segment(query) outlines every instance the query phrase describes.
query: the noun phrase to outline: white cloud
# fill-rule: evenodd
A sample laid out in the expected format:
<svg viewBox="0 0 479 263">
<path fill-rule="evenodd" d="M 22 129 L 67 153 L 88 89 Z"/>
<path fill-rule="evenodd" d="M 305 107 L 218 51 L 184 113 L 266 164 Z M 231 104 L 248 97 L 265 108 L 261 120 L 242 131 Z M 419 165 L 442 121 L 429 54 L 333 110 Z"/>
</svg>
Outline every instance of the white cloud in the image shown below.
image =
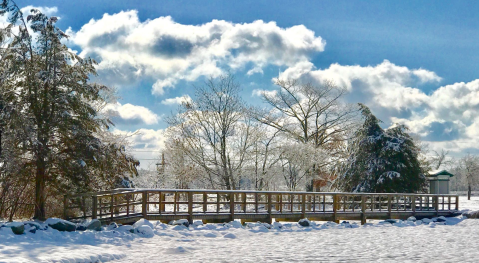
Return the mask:
<svg viewBox="0 0 479 263">
<path fill-rule="evenodd" d="M 137 10 L 120 12 L 112 15 L 106 14 L 100 19 L 96 20 L 92 19 L 77 32 L 70 30 L 66 33 L 71 35 L 70 43 L 81 47 L 81 56 L 91 56 L 99 61 L 98 70 L 103 72 L 99 75 L 113 75 L 117 77 L 105 77 L 111 82 L 116 80 L 116 84 L 120 85 L 143 78 L 149 78 L 156 82 L 152 88 L 154 93 L 160 95 L 164 94 L 164 89 L 174 87 L 179 80 L 193 81 L 202 76 L 218 76 L 226 67 L 233 71 L 246 68 L 250 74 L 261 73 L 263 68 L 269 65 L 284 66 L 292 66 L 300 62 L 308 61 L 312 54 L 323 51 L 325 46 L 325 41 L 313 32 L 302 25 L 285 28 L 278 27 L 275 22 L 265 22 L 260 20 L 249 23 L 237 24 L 221 20 L 216 20 L 200 25 L 188 25 L 177 23 L 170 16 L 143 21 L 139 20 Z"/>
<path fill-rule="evenodd" d="M 42 13 L 48 16 L 51 16 L 56 14 L 57 12 L 58 14 L 58 9 L 57 7 L 53 7 L 37 6 L 28 5 L 20 9 L 25 17 L 25 18 L 32 13 L 30 11 L 33 9 L 37 9 Z"/>
<path fill-rule="evenodd" d="M 160 119 L 158 115 L 154 113 L 150 110 L 142 106 L 133 105 L 128 103 L 123 105 L 117 102 L 113 104 L 109 104 L 105 107 L 103 111 L 107 113 L 108 115 L 112 116 L 115 121 L 124 124 L 144 124 L 148 125 L 157 124 L 159 119 Z"/>
<path fill-rule="evenodd" d="M 466 83 L 457 83 L 441 87 L 428 95 L 419 88 L 424 84 L 438 84 L 443 80 L 436 73 L 423 68 L 413 69 L 395 64 L 385 60 L 377 65 L 367 66 L 333 64 L 324 69 L 317 69 L 310 60 L 312 55 L 324 51 L 325 41 L 312 31 L 301 25 L 283 29 L 272 22 L 257 21 L 239 24 L 220 20 L 215 20 L 201 25 L 188 25 L 177 23 L 170 16 L 141 21 L 136 10 L 103 15 L 99 20 L 92 19 L 77 32 L 69 31 L 71 48 L 81 48 L 80 56 L 91 56 L 100 62 L 98 68 L 100 75 L 110 85 L 129 86 L 140 80 L 151 80 L 153 94 L 164 95 L 166 89 L 175 87 L 180 80 L 194 81 L 203 76 L 218 76 L 228 69 L 233 72 L 243 69 L 248 76 L 258 73 L 263 74 L 263 70 L 270 65 L 286 68 L 278 77 L 285 79 L 299 79 L 320 84 L 332 80 L 336 85 L 344 87 L 349 92 L 346 99 L 350 102 L 362 102 L 369 106 L 382 120 L 408 124 L 413 132 L 420 134 L 427 140 L 436 141 L 443 139 L 451 142 L 479 135 L 479 91 L 479 80 Z M 122 119 L 154 124 L 158 122 L 158 116 L 145 108 L 135 111 L 125 110 L 122 115 L 120 108 L 129 104 L 114 107 Z M 165 98 L 161 103 L 165 105 L 177 105 L 190 97 Z M 274 91 L 254 89 L 251 95 L 256 96 Z"/>
<path fill-rule="evenodd" d="M 267 95 L 269 97 L 275 97 L 277 93 L 277 91 L 275 90 L 267 90 L 255 89 L 252 91 L 252 95 L 255 96 L 262 97 L 263 95 Z"/>
<path fill-rule="evenodd" d="M 287 69 L 279 75 L 281 79 L 299 79 L 319 84 L 332 79 L 336 85 L 344 87 L 348 90 L 347 100 L 351 102 L 362 102 L 369 106 L 375 114 L 385 121 L 406 124 L 415 133 L 421 135 L 424 140 L 437 144 L 442 141 L 442 146 L 446 140 L 451 143 L 456 142 L 454 150 L 458 151 L 471 146 L 463 141 L 475 141 L 479 134 L 479 105 L 479 80 L 475 80 L 468 83 L 456 83 L 440 87 L 430 94 L 424 93 L 418 86 L 427 83 L 438 83 L 442 80 L 436 73 L 423 69 L 412 69 L 394 64 L 386 60 L 375 66 L 346 66 L 334 64 L 325 69 L 316 69 L 311 62 L 301 62 Z M 261 94 L 261 90 L 254 90 L 253 95 Z"/>
<path fill-rule="evenodd" d="M 161 101 L 162 104 L 167 105 L 179 105 L 183 103 L 190 102 L 193 100 L 188 95 L 184 95 L 184 96 L 172 98 L 164 99 L 166 100 Z"/>
<path fill-rule="evenodd" d="M 438 82 L 442 80 L 443 79 L 436 74 L 436 73 L 420 68 L 412 71 L 414 75 L 418 77 L 420 81 L 424 83 L 429 82 Z"/>
<path fill-rule="evenodd" d="M 133 131 L 125 131 L 116 129 L 112 132 L 115 134 L 119 134 L 127 136 L 129 141 L 131 144 L 131 148 L 135 149 L 152 150 L 158 150 L 164 147 L 165 135 L 165 131 L 161 129 L 157 130 L 149 129 L 142 129 L 144 128 Z"/>
<path fill-rule="evenodd" d="M 423 106 L 428 99 L 428 96 L 418 88 L 410 87 L 410 85 L 427 82 L 436 82 L 441 79 L 433 72 L 422 69 L 415 70 L 411 70 L 406 67 L 397 66 L 385 59 L 382 63 L 375 66 L 345 66 L 337 64 L 333 64 L 328 68 L 315 70 L 314 65 L 309 62 L 303 62 L 289 68 L 279 75 L 281 79 L 295 79 L 300 78 L 306 81 L 312 81 L 322 85 L 326 81 L 332 81 L 337 85 L 346 88 L 349 92 L 355 96 L 354 100 L 370 104 L 378 105 L 382 107 L 398 110 L 405 108 L 409 109 Z"/>
<path fill-rule="evenodd" d="M 251 69 L 247 72 L 248 77 L 249 76 L 253 75 L 257 73 L 262 74 L 264 73 L 261 67 L 255 67 Z"/>
</svg>

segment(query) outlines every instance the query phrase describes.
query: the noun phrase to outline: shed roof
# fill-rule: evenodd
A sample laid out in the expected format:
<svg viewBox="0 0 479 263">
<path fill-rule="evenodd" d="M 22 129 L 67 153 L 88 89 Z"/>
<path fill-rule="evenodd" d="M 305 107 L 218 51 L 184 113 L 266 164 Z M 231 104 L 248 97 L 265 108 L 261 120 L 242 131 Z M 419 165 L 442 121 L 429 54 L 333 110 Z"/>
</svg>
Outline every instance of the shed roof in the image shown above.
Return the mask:
<svg viewBox="0 0 479 263">
<path fill-rule="evenodd" d="M 451 177 L 455 176 L 454 175 L 445 170 L 441 170 L 439 171 L 435 171 L 431 172 L 430 177 L 436 177 L 440 175 L 447 175 Z"/>
</svg>

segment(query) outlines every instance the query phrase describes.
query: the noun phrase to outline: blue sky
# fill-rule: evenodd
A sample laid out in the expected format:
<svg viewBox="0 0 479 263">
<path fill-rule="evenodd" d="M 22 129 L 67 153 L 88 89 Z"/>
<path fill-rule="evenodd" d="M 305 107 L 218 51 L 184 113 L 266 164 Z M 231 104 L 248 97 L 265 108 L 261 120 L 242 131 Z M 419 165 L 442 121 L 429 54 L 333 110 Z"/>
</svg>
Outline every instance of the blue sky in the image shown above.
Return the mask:
<svg viewBox="0 0 479 263">
<path fill-rule="evenodd" d="M 121 100 L 110 108 L 121 116 L 116 119 L 118 131 L 131 132 L 141 129 L 141 135 L 134 136 L 134 144 L 140 158 L 150 159 L 161 146 L 165 117 L 176 109 L 180 97 L 187 95 L 194 98 L 192 85 L 199 85 L 207 76 L 214 76 L 227 71 L 233 72 L 242 85 L 244 98 L 251 103 L 261 103 L 254 90 L 273 90 L 272 79 L 280 73 L 282 78 L 298 78 L 319 83 L 329 78 L 348 89 L 347 102 L 364 102 L 387 126 L 394 122 L 406 124 L 434 149 L 446 149 L 457 155 L 476 151 L 479 132 L 479 80 L 479 32 L 478 3 L 471 1 L 293 1 L 191 1 L 73 1 L 53 0 L 17 1 L 19 6 L 35 5 L 61 18 L 57 25 L 72 36 L 67 44 L 82 55 L 92 57 L 100 62 L 97 81 L 118 88 Z"/>
</svg>

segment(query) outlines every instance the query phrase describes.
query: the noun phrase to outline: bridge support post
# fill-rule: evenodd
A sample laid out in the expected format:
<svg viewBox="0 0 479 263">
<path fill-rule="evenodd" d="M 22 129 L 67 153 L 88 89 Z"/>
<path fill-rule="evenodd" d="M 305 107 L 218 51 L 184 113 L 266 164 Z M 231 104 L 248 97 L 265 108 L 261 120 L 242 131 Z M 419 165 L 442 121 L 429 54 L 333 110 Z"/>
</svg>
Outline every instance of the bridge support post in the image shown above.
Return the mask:
<svg viewBox="0 0 479 263">
<path fill-rule="evenodd" d="M 234 221 L 235 205 L 235 195 L 234 193 L 230 193 L 230 221 Z"/>
<path fill-rule="evenodd" d="M 97 196 L 95 195 L 93 195 L 92 198 L 92 219 L 97 219 L 97 204 L 98 204 L 97 200 Z"/>
<path fill-rule="evenodd" d="M 271 193 L 268 193 L 267 196 L 267 207 L 268 205 L 267 210 L 268 214 L 267 223 L 272 224 L 272 197 Z"/>
<path fill-rule="evenodd" d="M 339 205 L 338 198 L 337 194 L 333 194 L 333 221 L 337 223 L 339 223 L 339 221 L 337 217 L 338 203 Z"/>
<path fill-rule="evenodd" d="M 67 217 L 68 203 L 68 199 L 67 195 L 64 195 L 64 208 L 63 215 L 63 219 L 67 220 L 68 219 Z"/>
<path fill-rule="evenodd" d="M 411 209 L 412 207 L 413 216 L 417 215 L 416 214 L 416 197 L 414 196 L 409 197 L 411 198 Z"/>
<path fill-rule="evenodd" d="M 305 214 L 306 211 L 305 210 L 306 201 L 305 198 L 306 198 L 306 194 L 303 194 L 301 195 L 302 199 L 301 213 L 301 217 L 304 218 L 306 217 Z"/>
<path fill-rule="evenodd" d="M 391 215 L 392 208 L 391 195 L 388 195 L 388 217 L 391 218 L 392 214 Z"/>
<path fill-rule="evenodd" d="M 188 192 L 188 220 L 189 224 L 193 224 L 193 192 Z"/>
<path fill-rule="evenodd" d="M 438 196 L 436 194 L 433 198 L 433 203 L 435 204 L 433 204 L 436 214 L 436 216 L 438 216 L 439 208 Z"/>
<path fill-rule="evenodd" d="M 142 215 L 145 220 L 147 216 L 147 203 L 148 193 L 147 191 L 143 191 L 142 194 Z"/>
<path fill-rule="evenodd" d="M 365 215 L 366 209 L 366 196 L 362 195 L 361 198 L 361 225 L 364 225 L 366 222 L 366 213 Z"/>
</svg>

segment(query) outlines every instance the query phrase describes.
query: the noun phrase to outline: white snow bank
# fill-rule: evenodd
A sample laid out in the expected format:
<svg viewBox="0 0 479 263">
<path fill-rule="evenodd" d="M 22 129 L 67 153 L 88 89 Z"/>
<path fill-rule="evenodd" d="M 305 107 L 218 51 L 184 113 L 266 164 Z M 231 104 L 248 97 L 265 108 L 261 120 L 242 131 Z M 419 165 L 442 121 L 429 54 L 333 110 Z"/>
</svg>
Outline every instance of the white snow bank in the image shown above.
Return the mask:
<svg viewBox="0 0 479 263">
<path fill-rule="evenodd" d="M 336 223 L 310 221 L 310 227 L 303 227 L 296 223 L 248 223 L 244 226 L 238 221 L 222 224 L 204 224 L 197 222 L 187 227 L 183 225 L 168 225 L 157 222 L 144 220 L 137 222 L 136 226 L 120 226 L 116 228 L 102 231 L 60 232 L 54 229 L 38 230 L 34 234 L 27 231 L 22 235 L 16 235 L 8 228 L 0 228 L 0 262 L 156 262 L 160 260 L 164 262 L 216 262 L 231 261 L 254 262 L 279 261 L 288 262 L 323 261 L 369 262 L 374 261 L 393 262 L 474 262 L 479 256 L 479 251 L 474 245 L 479 234 L 479 220 L 466 219 L 461 216 L 454 218 L 443 218 L 412 220 L 371 221 L 362 226 L 356 221 Z M 461 196 L 461 209 L 469 209 L 463 201 Z M 131 233 L 132 228 L 139 232 Z M 479 197 L 475 197 L 475 202 L 479 201 Z"/>
<path fill-rule="evenodd" d="M 9 222 L 5 224 L 5 226 L 10 227 L 20 227 L 24 225 L 23 222 Z"/>
<path fill-rule="evenodd" d="M 154 228 L 153 224 L 149 221 L 145 219 L 142 219 L 138 220 L 134 225 L 133 223 L 133 228 L 137 228 L 141 226 L 145 226 L 145 225 L 150 227 L 152 229 Z"/>
<path fill-rule="evenodd" d="M 53 225 L 59 223 L 63 223 L 75 226 L 77 225 L 69 221 L 57 218 L 48 218 L 45 222 L 46 225 Z"/>
<path fill-rule="evenodd" d="M 142 225 L 135 228 L 135 233 L 136 233 L 144 237 L 149 237 L 149 238 L 154 236 L 154 234 L 153 230 L 150 226 L 146 225 Z"/>
</svg>

